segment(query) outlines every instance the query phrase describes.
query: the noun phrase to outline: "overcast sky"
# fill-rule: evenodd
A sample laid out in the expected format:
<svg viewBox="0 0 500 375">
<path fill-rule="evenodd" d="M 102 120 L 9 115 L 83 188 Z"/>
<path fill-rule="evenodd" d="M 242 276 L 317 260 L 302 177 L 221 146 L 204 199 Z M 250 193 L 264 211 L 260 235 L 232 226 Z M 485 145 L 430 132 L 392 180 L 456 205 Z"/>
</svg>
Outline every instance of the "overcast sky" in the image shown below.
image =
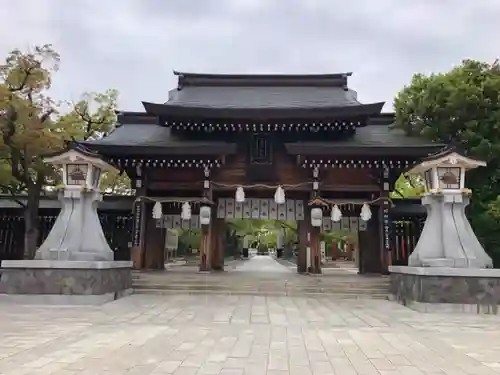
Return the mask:
<svg viewBox="0 0 500 375">
<path fill-rule="evenodd" d="M 117 88 L 120 93 L 120 110 L 142 110 L 141 100 L 163 102 L 167 100 L 168 90 L 177 84 L 171 70 L 218 73 L 327 73 L 353 71 L 349 86 L 358 91 L 358 98 L 363 102 L 387 101 L 386 110 L 391 110 L 394 95 L 408 82 L 414 72 L 434 72 L 447 70 L 467 57 L 491 62 L 500 55 L 500 0 L 198 0 L 1 0 L 0 51 L 2 58 L 13 48 L 25 49 L 32 45 L 50 43 L 62 54 L 62 68 L 55 78 L 52 95 L 57 99 L 74 100 L 83 92 Z"/>
</svg>

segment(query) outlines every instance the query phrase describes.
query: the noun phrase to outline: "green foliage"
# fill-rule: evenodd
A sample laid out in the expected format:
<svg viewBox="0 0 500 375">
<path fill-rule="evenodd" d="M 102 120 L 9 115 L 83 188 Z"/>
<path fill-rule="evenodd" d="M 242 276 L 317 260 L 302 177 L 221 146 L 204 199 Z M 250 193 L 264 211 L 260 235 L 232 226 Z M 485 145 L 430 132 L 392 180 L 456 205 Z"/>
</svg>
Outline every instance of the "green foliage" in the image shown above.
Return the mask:
<svg viewBox="0 0 500 375">
<path fill-rule="evenodd" d="M 60 135 L 64 130 L 59 128 L 54 117 L 57 111 L 55 104 L 45 93 L 51 86 L 51 74 L 58 69 L 59 61 L 59 56 L 49 45 L 35 48 L 32 52 L 24 53 L 18 50 L 11 51 L 4 64 L 0 66 L 0 129 L 1 133 L 0 150 L 3 160 L 9 166 L 2 168 L 3 175 L 0 179 L 5 183 L 4 187 L 10 192 L 14 189 L 21 190 L 25 189 L 32 192 L 40 191 L 46 177 L 53 173 L 52 169 L 43 164 L 40 156 L 62 147 L 62 139 Z"/>
<path fill-rule="evenodd" d="M 193 255 L 187 252 L 187 251 L 190 246 L 192 250 L 193 249 L 199 249 L 201 240 L 201 229 L 178 229 L 179 237 L 179 244 L 178 253 L 187 256 Z"/>
<path fill-rule="evenodd" d="M 59 119 L 60 126 L 65 130 L 65 137 L 78 140 L 94 139 L 100 138 L 112 129 L 116 121 L 116 104 L 118 93 L 116 90 L 109 90 L 104 93 L 87 93 L 83 94 L 80 100 L 74 103 L 64 103 L 64 106 L 70 110 Z"/>
<path fill-rule="evenodd" d="M 398 179 L 395 184 L 394 190 L 391 194 L 391 198 L 395 199 L 402 198 L 413 198 L 421 196 L 425 191 L 425 183 L 423 179 L 419 176 L 411 175 L 413 176 L 408 175 L 406 176 L 402 174 Z"/>
<path fill-rule="evenodd" d="M 104 194 L 115 195 L 132 195 L 131 183 L 130 179 L 125 173 L 121 173 L 117 170 L 114 170 L 103 173 L 101 180 L 100 189 Z"/>
<path fill-rule="evenodd" d="M 32 187 L 34 191 L 41 191 L 42 186 L 53 185 L 57 178 L 52 167 L 43 163 L 42 156 L 59 151 L 64 147 L 66 141 L 99 137 L 112 128 L 116 121 L 115 116 L 117 93 L 114 89 L 102 94 L 92 93 L 83 95 L 81 100 L 75 103 L 65 103 L 58 105 L 46 94 L 51 85 L 52 74 L 57 71 L 60 60 L 59 54 L 49 45 L 44 45 L 29 52 L 13 51 L 9 54 L 4 65 L 0 65 L 0 153 L 2 164 L 0 162 L 0 184 L 10 192 L 22 193 Z"/>
<path fill-rule="evenodd" d="M 290 243 L 295 241 L 297 231 L 296 222 L 289 222 L 277 220 L 242 219 L 232 219 L 227 222 L 229 228 L 234 234 L 236 236 L 242 239 L 246 236 L 262 243 L 264 243 L 271 247 L 276 246 L 277 236 L 277 232 L 281 230 L 283 234 L 283 239 L 284 243 Z"/>
<path fill-rule="evenodd" d="M 61 56 L 49 45 L 44 45 L 27 52 L 15 50 L 8 55 L 4 64 L 0 66 L 0 190 L 13 196 L 24 192 L 28 197 L 27 203 L 24 207 L 26 228 L 25 245 L 27 256 L 34 256 L 38 233 L 38 207 L 40 196 L 47 186 L 55 186 L 59 181 L 59 177 L 53 167 L 43 163 L 43 156 L 56 152 L 64 148 L 66 141 L 87 139 L 101 136 L 112 128 L 116 120 L 115 115 L 117 91 L 111 90 L 103 94 L 85 94 L 79 102 L 58 104 L 49 97 L 48 92 L 51 86 L 52 76 L 58 69 Z"/>
<path fill-rule="evenodd" d="M 496 62 L 489 64 L 465 59 L 461 65 L 445 73 L 435 74 L 427 76 L 420 74 L 414 76 L 411 84 L 403 89 L 397 96 L 394 103 L 396 117 L 394 126 L 405 130 L 408 135 L 419 135 L 435 141 L 450 144 L 469 156 L 487 161 L 489 166 L 469 172 L 466 183 L 473 191 L 472 203 L 468 213 L 476 233 L 498 265 L 500 260 L 500 223 L 498 217 L 500 187 L 500 65 Z"/>
</svg>

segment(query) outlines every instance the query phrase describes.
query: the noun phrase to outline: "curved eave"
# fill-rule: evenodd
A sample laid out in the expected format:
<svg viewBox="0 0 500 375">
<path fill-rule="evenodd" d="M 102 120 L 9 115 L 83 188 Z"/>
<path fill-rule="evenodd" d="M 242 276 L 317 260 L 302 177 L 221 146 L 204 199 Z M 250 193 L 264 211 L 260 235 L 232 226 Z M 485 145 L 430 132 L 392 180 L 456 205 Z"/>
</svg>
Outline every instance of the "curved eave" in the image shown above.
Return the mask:
<svg viewBox="0 0 500 375">
<path fill-rule="evenodd" d="M 126 156 L 130 158 L 141 157 L 171 156 L 192 158 L 194 156 L 212 156 L 210 157 L 236 154 L 237 150 L 237 145 L 233 143 L 218 142 L 199 144 L 192 142 L 186 144 L 182 143 L 174 145 L 160 146 L 138 145 L 116 145 L 93 143 L 86 143 L 85 146 L 107 157 L 121 157 Z"/>
<path fill-rule="evenodd" d="M 147 102 L 143 102 L 143 106 L 148 114 L 156 116 L 183 118 L 211 118 L 215 119 L 228 118 L 236 119 L 243 118 L 268 120 L 285 118 L 302 119 L 335 118 L 364 117 L 379 115 L 385 103 L 383 102 L 368 104 L 353 105 L 341 107 L 281 108 L 234 108 L 192 107 Z"/>
<path fill-rule="evenodd" d="M 288 153 L 292 155 L 313 156 L 321 156 L 327 158 L 333 156 L 345 156 L 351 157 L 362 156 L 411 157 L 420 158 L 436 152 L 444 147 L 441 145 L 436 144 L 426 145 L 421 145 L 409 147 L 407 146 L 377 146 L 355 145 L 327 144 L 322 144 L 315 142 L 300 142 L 298 143 L 286 143 L 285 146 Z"/>
</svg>

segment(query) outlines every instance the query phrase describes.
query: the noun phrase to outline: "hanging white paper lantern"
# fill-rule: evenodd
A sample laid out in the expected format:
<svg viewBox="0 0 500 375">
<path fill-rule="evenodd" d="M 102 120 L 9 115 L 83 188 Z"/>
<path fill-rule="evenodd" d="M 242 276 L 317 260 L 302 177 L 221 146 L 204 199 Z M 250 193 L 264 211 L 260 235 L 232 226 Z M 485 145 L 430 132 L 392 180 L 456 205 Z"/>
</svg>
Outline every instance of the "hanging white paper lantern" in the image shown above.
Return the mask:
<svg viewBox="0 0 500 375">
<path fill-rule="evenodd" d="M 207 225 L 210 223 L 211 217 L 211 207 L 207 206 L 201 206 L 200 209 L 200 213 L 199 218 L 201 226 L 202 225 Z"/>
<path fill-rule="evenodd" d="M 181 219 L 187 221 L 191 219 L 191 207 L 189 203 L 190 202 L 184 202 L 183 206 L 182 204 Z"/>
<path fill-rule="evenodd" d="M 321 208 L 317 207 L 311 209 L 311 225 L 314 227 L 321 227 L 322 223 L 323 212 Z"/>
<path fill-rule="evenodd" d="M 367 221 L 371 219 L 372 215 L 371 210 L 368 204 L 366 203 L 364 204 L 363 204 L 360 215 L 360 217 L 363 221 Z"/>
<path fill-rule="evenodd" d="M 153 207 L 152 215 L 154 219 L 161 219 L 162 217 L 162 206 L 161 202 L 156 202 Z"/>
<path fill-rule="evenodd" d="M 236 189 L 235 199 L 237 203 L 243 203 L 245 200 L 245 193 L 242 186 L 241 188 L 241 186 Z"/>
<path fill-rule="evenodd" d="M 342 217 L 342 213 L 338 206 L 335 204 L 332 209 L 331 212 L 331 220 L 334 222 L 338 222 L 340 221 Z"/>
<path fill-rule="evenodd" d="M 274 197 L 276 204 L 280 205 L 281 204 L 285 204 L 286 200 L 285 193 L 282 187 L 280 186 L 278 186 L 275 193 Z"/>
</svg>

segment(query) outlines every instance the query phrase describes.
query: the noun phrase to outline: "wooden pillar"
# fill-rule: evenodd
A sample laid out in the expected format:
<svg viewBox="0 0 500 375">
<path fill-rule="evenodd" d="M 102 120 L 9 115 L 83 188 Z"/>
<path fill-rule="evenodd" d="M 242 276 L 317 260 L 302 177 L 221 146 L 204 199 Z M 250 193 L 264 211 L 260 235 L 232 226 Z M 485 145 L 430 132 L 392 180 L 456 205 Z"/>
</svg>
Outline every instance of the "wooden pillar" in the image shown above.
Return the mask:
<svg viewBox="0 0 500 375">
<path fill-rule="evenodd" d="M 217 237 L 217 245 L 218 253 L 217 251 L 220 266 L 220 270 L 224 270 L 225 251 L 226 241 L 226 237 L 227 223 L 224 219 L 220 219 L 218 228 Z"/>
<path fill-rule="evenodd" d="M 319 207 L 316 205 L 308 205 L 306 210 L 308 211 L 309 215 L 309 219 L 307 220 L 308 228 L 308 246 L 310 250 L 310 263 L 309 272 L 315 274 L 321 274 L 321 263 L 320 242 L 320 238 L 321 226 L 313 226 L 311 222 L 311 210 L 316 207 L 320 208 L 323 211 L 325 207 Z M 316 165 L 313 170 L 313 179 L 312 190 L 310 198 L 315 201 L 319 196 L 320 181 L 319 180 L 319 167 L 320 166 Z M 321 223 L 322 226 L 322 220 Z"/>
<path fill-rule="evenodd" d="M 211 226 L 210 241 L 210 264 L 212 270 L 220 271 L 224 271 L 224 257 L 223 246 L 224 244 L 223 237 L 225 229 L 225 223 L 224 219 L 214 218 Z"/>
<path fill-rule="evenodd" d="M 200 250 L 200 258 L 199 271 L 209 271 L 211 267 L 212 249 L 213 249 L 212 242 L 214 221 L 215 219 L 214 210 L 212 206 L 210 216 L 210 220 L 208 224 L 200 224 L 201 229 Z M 204 171 L 205 180 L 204 181 L 203 197 L 210 200 L 212 197 L 212 193 L 210 179 L 210 170 L 208 166 L 205 166 Z M 200 221 L 201 219 L 201 212 L 200 214 Z M 201 205 L 200 208 L 201 211 Z"/>
<path fill-rule="evenodd" d="M 210 254 L 210 224 L 208 225 L 201 225 L 200 253 L 200 258 L 199 271 L 210 271 L 210 258 L 209 260 Z"/>
<path fill-rule="evenodd" d="M 382 269 L 381 266 L 381 245 L 380 214 L 381 206 L 371 207 L 373 215 L 371 219 L 366 222 L 366 230 L 358 232 L 359 244 L 359 273 L 364 274 L 370 273 L 371 274 L 376 273 L 380 274 Z"/>
<path fill-rule="evenodd" d="M 337 260 L 338 256 L 338 245 L 337 240 L 333 240 L 332 243 L 332 259 L 333 261 Z"/>
<path fill-rule="evenodd" d="M 309 268 L 309 272 L 313 274 L 321 274 L 321 265 L 320 242 L 320 227 L 315 227 L 311 225 L 309 220 L 309 229 L 308 233 L 309 241 L 309 245 L 311 257 L 311 263 Z"/>
<path fill-rule="evenodd" d="M 308 209 L 307 204 L 304 204 L 304 220 L 299 221 L 297 222 L 298 242 L 297 267 L 297 273 L 307 273 L 307 257 L 308 235 L 307 236 L 310 219 L 310 212 Z"/>
<path fill-rule="evenodd" d="M 165 269 L 165 252 L 164 248 L 165 244 L 165 233 L 166 229 L 156 226 L 156 220 L 149 214 L 145 219 L 146 224 L 145 227 L 145 237 L 147 240 L 144 245 L 144 268 L 149 269 Z M 152 212 L 153 203 L 147 203 L 146 208 L 147 212 Z"/>
<path fill-rule="evenodd" d="M 349 238 L 347 245 L 347 257 L 349 261 L 353 261 L 354 257 L 354 244 L 352 240 L 350 239 Z"/>
</svg>

